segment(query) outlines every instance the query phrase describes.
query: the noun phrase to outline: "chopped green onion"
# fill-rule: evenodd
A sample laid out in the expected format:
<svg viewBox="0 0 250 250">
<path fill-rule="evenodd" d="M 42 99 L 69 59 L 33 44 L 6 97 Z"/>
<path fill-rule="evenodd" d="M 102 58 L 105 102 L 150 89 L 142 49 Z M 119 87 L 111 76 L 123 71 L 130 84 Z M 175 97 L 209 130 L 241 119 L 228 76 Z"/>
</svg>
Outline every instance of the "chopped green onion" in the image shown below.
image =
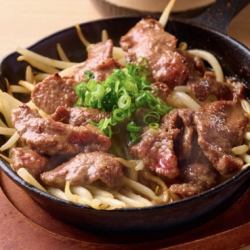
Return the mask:
<svg viewBox="0 0 250 250">
<path fill-rule="evenodd" d="M 148 125 L 151 123 L 156 123 L 160 121 L 160 114 L 154 111 L 150 111 L 152 112 L 147 113 L 143 118 L 144 123 Z"/>
<path fill-rule="evenodd" d="M 150 123 L 149 126 L 151 129 L 158 129 L 159 127 L 159 123 Z"/>
<path fill-rule="evenodd" d="M 84 77 L 86 81 L 87 79 L 87 81 L 91 79 L 95 79 L 93 78 L 95 77 L 93 72 L 89 70 L 86 70 L 84 73 Z"/>
<path fill-rule="evenodd" d="M 81 82 L 76 86 L 75 91 L 78 98 L 76 104 L 78 106 L 96 108 L 110 113 L 110 117 L 103 119 L 97 123 L 94 124 L 108 136 L 112 137 L 112 128 L 120 124 L 121 123 L 131 121 L 131 119 L 137 110 L 141 108 L 147 111 L 143 118 L 144 125 L 154 124 L 158 123 L 163 115 L 170 111 L 171 107 L 164 102 L 159 98 L 155 96 L 150 85 L 149 78 L 149 73 L 147 63 L 143 58 L 140 64 L 128 64 L 125 68 L 119 69 L 115 69 L 112 74 L 107 77 L 105 81 L 101 82 L 94 80 L 94 74 L 90 71 L 85 71 L 85 82 Z M 142 127 L 138 126 L 133 122 L 129 122 L 127 128 L 131 141 L 136 142 L 140 138 L 140 134 L 142 130 Z"/>
<path fill-rule="evenodd" d="M 132 122 L 128 123 L 127 126 L 127 131 L 132 132 L 140 132 L 141 131 L 141 127 L 137 126 L 133 120 Z"/>
<path fill-rule="evenodd" d="M 131 103 L 131 99 L 129 95 L 127 94 L 125 94 L 121 96 L 118 101 L 118 107 L 121 109 L 128 109 L 130 107 Z"/>
</svg>

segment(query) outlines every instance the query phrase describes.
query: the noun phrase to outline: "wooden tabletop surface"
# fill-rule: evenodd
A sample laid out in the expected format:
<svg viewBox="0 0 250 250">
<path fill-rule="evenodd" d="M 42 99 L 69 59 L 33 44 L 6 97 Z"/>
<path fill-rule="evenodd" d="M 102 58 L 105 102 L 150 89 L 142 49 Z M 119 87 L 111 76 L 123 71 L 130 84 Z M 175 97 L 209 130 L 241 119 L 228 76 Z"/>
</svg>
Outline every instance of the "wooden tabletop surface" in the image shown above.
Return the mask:
<svg viewBox="0 0 250 250">
<path fill-rule="evenodd" d="M 34 43 L 38 40 L 58 30 L 86 21 L 103 18 L 104 14 L 99 10 L 98 10 L 92 0 L 45 0 L 41 1 L 27 0 L 0 0 L 1 11 L 0 18 L 1 41 L 0 42 L 0 58 L 15 50 L 19 46 L 26 47 Z M 229 33 L 236 38 L 245 44 L 250 48 L 250 5 L 240 13 L 230 25 Z"/>
</svg>

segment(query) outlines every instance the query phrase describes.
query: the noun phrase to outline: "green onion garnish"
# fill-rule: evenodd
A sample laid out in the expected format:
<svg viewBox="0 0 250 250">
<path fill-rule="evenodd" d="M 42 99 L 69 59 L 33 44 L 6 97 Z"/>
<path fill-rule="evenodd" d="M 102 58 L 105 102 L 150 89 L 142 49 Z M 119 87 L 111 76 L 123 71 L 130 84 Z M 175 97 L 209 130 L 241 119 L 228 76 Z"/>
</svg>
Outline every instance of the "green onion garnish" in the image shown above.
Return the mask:
<svg viewBox="0 0 250 250">
<path fill-rule="evenodd" d="M 112 74 L 103 82 L 98 82 L 93 79 L 94 75 L 91 71 L 85 71 L 85 81 L 78 84 L 75 90 L 78 97 L 76 105 L 79 106 L 95 108 L 99 109 L 103 111 L 110 112 L 110 117 L 102 120 L 95 124 L 99 129 L 109 136 L 112 137 L 112 127 L 116 126 L 123 122 L 129 122 L 127 125 L 127 130 L 129 133 L 131 141 L 134 142 L 138 141 L 143 128 L 128 120 L 133 120 L 133 116 L 136 110 L 143 108 L 145 108 L 146 112 L 143 117 L 143 124 L 152 126 L 156 128 L 162 116 L 170 111 L 171 107 L 160 99 L 160 98 L 154 95 L 151 88 L 149 78 L 148 69 L 145 61 L 143 61 L 139 64 L 129 64 L 124 68 L 114 70 Z"/>
</svg>

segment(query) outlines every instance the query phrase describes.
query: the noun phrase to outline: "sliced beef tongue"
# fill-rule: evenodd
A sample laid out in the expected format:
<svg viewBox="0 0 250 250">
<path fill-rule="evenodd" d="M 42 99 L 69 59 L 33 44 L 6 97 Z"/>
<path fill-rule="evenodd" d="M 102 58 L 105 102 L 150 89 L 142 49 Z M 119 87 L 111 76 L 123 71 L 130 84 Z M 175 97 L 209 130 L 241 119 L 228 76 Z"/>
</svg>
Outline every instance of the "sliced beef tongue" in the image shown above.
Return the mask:
<svg viewBox="0 0 250 250">
<path fill-rule="evenodd" d="M 146 167 L 159 174 L 171 179 L 175 178 L 179 175 L 179 171 L 178 167 L 177 158 L 174 151 L 174 141 L 180 131 L 177 129 L 172 129 L 168 131 L 164 128 L 161 128 L 157 130 L 151 129 L 147 129 L 142 136 L 141 141 L 137 144 L 132 146 L 130 150 L 132 155 L 138 158 L 142 159 Z"/>
<path fill-rule="evenodd" d="M 126 35 L 122 37 L 120 43 L 122 48 L 127 52 L 127 56 L 130 61 L 135 62 L 142 58 L 146 58 L 149 64 L 152 74 L 153 80 L 157 82 L 162 82 L 167 84 L 171 88 L 177 85 L 184 85 L 188 79 L 189 71 L 186 62 L 185 57 L 179 53 L 176 49 L 176 44 L 177 42 L 175 37 L 165 31 L 159 22 L 153 19 L 143 19 L 134 26 Z"/>
<path fill-rule="evenodd" d="M 98 110 L 99 109 L 85 108 L 79 107 L 67 108 L 63 106 L 59 106 L 51 117 L 53 120 L 61 122 L 75 126 L 83 126 L 90 122 L 91 121 L 95 122 L 99 122 L 100 120 L 109 116 L 109 114 L 105 112 Z"/>
<path fill-rule="evenodd" d="M 35 177 L 39 177 L 39 175 L 43 172 L 47 170 L 47 165 L 48 161 L 47 158 L 39 154 L 35 151 L 31 149 L 21 147 L 11 148 L 10 155 L 11 161 L 11 165 L 16 171 L 21 168 L 25 168 Z"/>
<path fill-rule="evenodd" d="M 214 97 L 218 100 L 232 100 L 236 101 L 244 97 L 244 85 L 240 82 L 234 79 L 228 79 L 224 82 L 217 82 L 214 75 L 207 71 L 203 77 L 196 78 L 189 80 L 188 85 L 192 94 L 200 101 L 205 101 L 210 98 Z"/>
<path fill-rule="evenodd" d="M 79 185 L 83 185 L 90 184 L 94 182 L 99 180 L 111 187 L 119 185 L 121 182 L 121 178 L 123 174 L 122 166 L 115 157 L 109 154 L 101 152 L 92 152 L 90 153 L 81 153 L 75 156 L 75 157 L 52 170 L 41 174 L 41 179 L 46 185 L 60 188 L 64 188 L 66 181 L 69 181 L 73 186 Z"/>
<path fill-rule="evenodd" d="M 217 184 L 218 176 L 217 174 L 209 164 L 199 163 L 193 163 L 184 166 L 181 171 L 182 172 L 181 174 L 183 183 L 179 184 L 174 184 L 170 186 L 170 191 L 176 194 L 181 197 L 187 197 L 195 195 L 210 188 L 211 187 Z"/>
<path fill-rule="evenodd" d="M 198 142 L 205 155 L 213 165 L 220 173 L 222 175 L 227 175 L 242 168 L 243 162 L 241 159 L 236 157 L 232 155 L 231 150 L 234 146 L 237 146 L 242 144 L 248 120 L 244 115 L 241 107 L 234 102 L 230 101 L 217 101 L 206 105 L 199 110 L 199 111 L 195 113 L 194 120 L 197 128 L 198 138 Z"/>
<path fill-rule="evenodd" d="M 114 69 L 119 67 L 119 66 L 112 57 L 113 43 L 110 39 L 105 42 L 103 42 L 92 45 L 88 49 L 88 58 L 85 62 L 80 64 L 72 69 L 67 70 L 61 74 L 65 76 L 63 78 L 58 74 L 56 74 L 49 76 L 35 86 L 35 88 L 32 93 L 32 100 L 35 104 L 38 107 L 47 113 L 51 114 L 55 112 L 57 107 L 62 106 L 67 107 L 71 107 L 76 103 L 77 97 L 74 88 L 77 83 L 84 80 L 86 78 L 84 76 L 86 71 L 91 71 L 94 75 L 94 79 L 100 81 L 105 80 L 108 75 L 111 74 Z"/>
<path fill-rule="evenodd" d="M 76 69 L 74 77 L 77 82 L 84 80 L 84 75 L 86 71 L 91 71 L 94 75 L 94 79 L 98 81 L 102 81 L 106 79 L 107 76 L 111 74 L 114 69 L 120 67 L 112 57 L 113 44 L 112 40 L 109 39 L 109 40 L 95 44 L 91 45 L 88 49 L 88 58 L 85 63 L 81 64 L 78 69 L 77 67 Z"/>
<path fill-rule="evenodd" d="M 110 148 L 111 144 L 111 140 L 107 136 L 103 135 L 100 131 L 93 126 L 89 125 L 77 127 L 52 120 L 53 119 L 45 119 L 40 117 L 38 113 L 30 109 L 27 105 L 24 104 L 12 112 L 12 120 L 15 127 L 22 140 L 26 145 L 40 153 L 48 155 L 63 154 L 69 154 L 73 155 L 80 152 L 101 151 L 106 151 Z"/>
<path fill-rule="evenodd" d="M 194 128 L 193 121 L 193 111 L 186 109 L 178 109 L 172 111 L 168 114 L 163 117 L 161 125 L 159 130 L 147 129 L 143 135 L 141 141 L 137 144 L 131 147 L 131 151 L 132 155 L 143 160 L 146 166 L 153 171 L 170 179 L 178 177 L 180 172 L 179 164 L 181 161 L 181 159 L 188 159 L 190 156 L 192 151 L 193 139 Z"/>
<path fill-rule="evenodd" d="M 74 90 L 75 80 L 69 77 L 60 77 L 57 73 L 46 78 L 41 82 L 37 84 L 32 92 L 31 97 L 36 106 L 44 111 L 49 114 L 53 114 L 58 106 L 63 106 L 68 107 L 73 106 L 77 99 L 77 97 Z"/>
<path fill-rule="evenodd" d="M 173 111 L 169 114 L 163 118 L 163 124 L 167 127 L 176 128 L 180 129 L 180 132 L 174 143 L 174 147 L 175 153 L 177 157 L 180 174 L 178 178 L 181 182 L 181 184 L 174 184 L 170 186 L 170 191 L 182 197 L 186 197 L 194 195 L 199 193 L 213 186 L 217 183 L 217 178 L 218 176 L 217 171 L 212 168 L 210 163 L 203 153 L 197 142 L 197 135 L 194 123 L 193 118 L 195 112 L 191 110 L 187 109 L 178 109 Z"/>
<path fill-rule="evenodd" d="M 167 130 L 172 129 L 179 129 L 180 132 L 175 140 L 175 151 L 178 157 L 178 159 L 179 163 L 182 159 L 189 159 L 191 156 L 193 145 L 194 126 L 193 121 L 193 116 L 194 112 L 192 110 L 188 109 L 178 109 L 171 111 L 168 115 L 164 116 L 162 120 L 163 121 L 162 126 L 166 128 Z"/>
</svg>

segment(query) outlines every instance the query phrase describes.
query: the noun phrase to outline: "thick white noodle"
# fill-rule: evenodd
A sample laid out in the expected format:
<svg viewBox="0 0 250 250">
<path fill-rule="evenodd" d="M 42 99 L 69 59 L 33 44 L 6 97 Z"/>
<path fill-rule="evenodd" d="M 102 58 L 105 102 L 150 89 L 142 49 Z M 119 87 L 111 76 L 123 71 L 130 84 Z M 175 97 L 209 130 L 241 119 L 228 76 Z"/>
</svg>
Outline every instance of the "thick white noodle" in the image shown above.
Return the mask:
<svg viewBox="0 0 250 250">
<path fill-rule="evenodd" d="M 241 99 L 241 105 L 244 111 L 249 115 L 250 115 L 250 104 L 247 100 L 243 99 L 242 101 Z"/>
<path fill-rule="evenodd" d="M 123 177 L 123 182 L 124 184 L 132 189 L 138 193 L 143 195 L 148 198 L 152 200 L 157 200 L 158 198 L 152 190 L 146 186 L 138 182 L 132 180 L 126 177 Z"/>
<path fill-rule="evenodd" d="M 37 73 L 39 74 L 35 75 L 35 78 L 36 82 L 39 82 L 43 80 L 50 75 L 46 73 Z"/>
<path fill-rule="evenodd" d="M 31 175 L 25 168 L 21 168 L 17 170 L 17 174 L 24 180 L 31 185 L 45 192 L 46 192 L 46 189 Z"/>
<path fill-rule="evenodd" d="M 17 108 L 17 107 L 23 103 L 9 94 L 0 90 L 0 111 L 3 115 L 8 125 L 8 127 L 13 127 L 12 121 L 11 120 L 11 116 L 12 110 Z"/>
<path fill-rule="evenodd" d="M 151 206 L 152 204 L 150 201 L 143 197 L 130 191 L 126 190 L 125 189 L 124 193 L 126 196 L 137 201 L 142 203 L 144 207 L 145 206 Z"/>
<path fill-rule="evenodd" d="M 64 61 L 69 62 L 70 61 L 62 47 L 60 43 L 57 43 L 56 46 L 57 52 L 61 60 Z"/>
<path fill-rule="evenodd" d="M 103 42 L 107 41 L 109 38 L 109 36 L 107 30 L 103 29 L 105 30 L 102 30 L 102 40 L 101 38 L 102 42 Z"/>
<path fill-rule="evenodd" d="M 224 80 L 224 75 L 221 66 L 219 62 L 214 55 L 207 51 L 198 49 L 195 49 L 191 50 L 186 51 L 190 54 L 194 56 L 196 56 L 208 62 L 211 66 L 215 74 L 217 82 L 223 82 Z"/>
<path fill-rule="evenodd" d="M 93 200 L 93 197 L 90 191 L 87 189 L 83 187 L 79 186 L 75 186 L 74 188 L 74 186 L 70 189 L 72 189 L 72 192 L 78 195 L 83 198 L 91 200 L 92 198 Z"/>
<path fill-rule="evenodd" d="M 26 68 L 25 76 L 25 80 L 28 82 L 34 83 L 32 82 L 34 82 L 34 78 L 32 70 L 32 68 L 29 64 Z"/>
<path fill-rule="evenodd" d="M 120 64 L 123 66 L 127 65 L 126 64 L 126 60 L 125 53 L 122 49 L 123 48 L 117 47 L 113 47 L 112 54 L 112 56 L 114 59 L 115 60 Z"/>
<path fill-rule="evenodd" d="M 34 90 L 35 86 L 31 83 L 26 81 L 21 80 L 17 83 L 20 85 L 25 88 L 31 92 Z"/>
<path fill-rule="evenodd" d="M 90 42 L 87 40 L 83 34 L 83 33 L 79 24 L 75 25 L 75 26 L 77 33 L 78 36 L 83 45 L 87 47 L 86 48 L 90 45 Z"/>
<path fill-rule="evenodd" d="M 247 153 L 249 149 L 249 147 L 245 144 L 238 146 L 232 148 L 232 153 L 236 155 L 242 155 Z"/>
<path fill-rule="evenodd" d="M 35 68 L 36 68 L 41 71 L 49 74 L 53 74 L 58 72 L 59 71 L 55 68 L 36 60 L 34 58 L 27 56 L 19 56 L 17 59 L 17 61 L 25 61 L 31 65 Z"/>
<path fill-rule="evenodd" d="M 121 194 L 117 192 L 113 194 L 115 195 L 114 196 L 118 199 L 124 202 L 127 206 L 128 207 L 143 207 L 144 205 L 145 204 L 141 202 L 130 198 L 125 195 Z"/>
<path fill-rule="evenodd" d="M 13 136 L 13 135 L 16 131 L 17 130 L 13 128 L 1 127 L 0 128 L 0 134 L 2 135 L 9 136 Z"/>
<path fill-rule="evenodd" d="M 250 163 L 250 155 L 248 154 L 246 154 L 242 156 L 243 161 L 246 163 Z"/>
<path fill-rule="evenodd" d="M 165 8 L 159 20 L 159 23 L 164 27 L 166 26 L 169 16 L 174 5 L 176 0 L 170 0 L 166 7 Z"/>
<path fill-rule="evenodd" d="M 63 191 L 57 188 L 49 187 L 47 189 L 48 193 L 50 193 L 50 194 L 55 196 L 56 197 L 60 199 L 67 200 L 68 200 L 68 199 Z"/>
<path fill-rule="evenodd" d="M 0 147 L 0 151 L 4 151 L 9 149 L 14 146 L 19 139 L 19 136 L 17 132 L 16 132 L 8 139 L 10 140 L 8 140 Z"/>
<path fill-rule="evenodd" d="M 175 95 L 183 104 L 184 105 L 189 108 L 195 111 L 199 110 L 200 106 L 196 101 L 187 94 L 183 92 L 182 92 L 177 91 L 172 94 Z"/>
<path fill-rule="evenodd" d="M 29 92 L 31 91 L 26 88 L 22 86 L 16 85 L 10 85 L 9 89 L 11 93 L 21 93 L 26 94 L 31 93 Z"/>
<path fill-rule="evenodd" d="M 124 202 L 117 199 L 108 197 L 100 196 L 96 196 L 95 199 L 96 200 L 100 201 L 102 204 L 107 205 L 109 209 L 120 208 L 125 208 L 126 206 L 126 204 Z"/>
<path fill-rule="evenodd" d="M 245 139 L 250 141 L 250 132 L 246 132 L 244 138 L 245 136 Z"/>
<path fill-rule="evenodd" d="M 70 67 L 76 64 L 76 63 L 71 62 L 63 61 L 58 60 L 49 58 L 38 54 L 32 51 L 22 48 L 19 47 L 17 50 L 18 53 L 20 54 L 28 57 L 42 63 L 56 68 L 63 69 Z"/>
</svg>

